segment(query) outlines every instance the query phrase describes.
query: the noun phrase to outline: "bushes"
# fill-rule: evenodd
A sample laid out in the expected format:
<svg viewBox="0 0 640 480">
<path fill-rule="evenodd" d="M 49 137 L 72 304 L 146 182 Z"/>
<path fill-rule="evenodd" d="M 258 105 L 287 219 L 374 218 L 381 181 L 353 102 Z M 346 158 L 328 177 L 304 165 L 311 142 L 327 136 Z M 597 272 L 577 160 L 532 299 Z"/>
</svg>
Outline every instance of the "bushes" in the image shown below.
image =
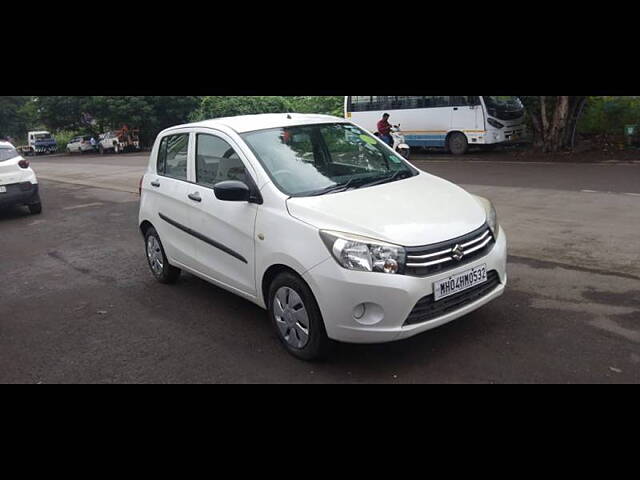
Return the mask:
<svg viewBox="0 0 640 480">
<path fill-rule="evenodd" d="M 191 120 L 195 121 L 232 116 L 265 113 L 273 113 L 288 112 L 292 111 L 292 105 L 285 97 L 271 96 L 208 96 L 203 98 L 199 107 L 190 116 Z"/>
<path fill-rule="evenodd" d="M 578 123 L 578 132 L 582 134 L 595 135 L 624 135 L 624 125 L 640 123 L 640 98 L 628 96 L 621 96 L 617 97 L 589 97 L 587 105 Z"/>
<path fill-rule="evenodd" d="M 283 113 L 288 112 L 328 114 L 342 116 L 343 110 L 344 97 L 336 96 L 208 96 L 203 98 L 197 110 L 192 113 L 190 117 L 192 121 L 196 121 L 231 116 L 267 113 Z"/>
</svg>

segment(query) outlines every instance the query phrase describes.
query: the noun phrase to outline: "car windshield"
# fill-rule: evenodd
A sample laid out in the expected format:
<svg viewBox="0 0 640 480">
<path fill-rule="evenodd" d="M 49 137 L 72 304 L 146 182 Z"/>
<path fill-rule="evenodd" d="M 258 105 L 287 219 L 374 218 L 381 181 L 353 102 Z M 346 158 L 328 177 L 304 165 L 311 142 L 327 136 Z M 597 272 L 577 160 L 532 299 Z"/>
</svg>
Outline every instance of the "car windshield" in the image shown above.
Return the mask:
<svg viewBox="0 0 640 480">
<path fill-rule="evenodd" d="M 242 135 L 277 187 L 286 194 L 292 196 L 306 196 L 326 194 L 353 188 L 362 188 L 370 185 L 399 180 L 416 175 L 418 171 L 406 163 L 400 156 L 393 153 L 377 139 L 354 125 L 342 123 L 309 125 L 272 129 L 252 132 Z"/>
<path fill-rule="evenodd" d="M 6 148 L 2 147 L 1 149 L 0 147 L 0 162 L 12 159 L 19 156 L 18 152 L 13 148 Z"/>
</svg>

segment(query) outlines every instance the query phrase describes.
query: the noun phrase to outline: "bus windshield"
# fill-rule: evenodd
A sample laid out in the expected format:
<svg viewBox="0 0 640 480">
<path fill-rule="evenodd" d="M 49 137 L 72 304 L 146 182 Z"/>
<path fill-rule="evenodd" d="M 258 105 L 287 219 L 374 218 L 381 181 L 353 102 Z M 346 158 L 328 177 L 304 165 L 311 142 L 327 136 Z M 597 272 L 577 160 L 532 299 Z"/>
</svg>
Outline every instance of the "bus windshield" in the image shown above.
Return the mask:
<svg viewBox="0 0 640 480">
<path fill-rule="evenodd" d="M 399 180 L 415 176 L 418 172 L 374 137 L 351 124 L 336 123 L 332 124 L 305 125 L 250 132 L 242 135 L 277 187 L 286 194 L 292 196 L 307 196 L 328 194 L 353 188 L 363 188 L 371 185 Z"/>
<path fill-rule="evenodd" d="M 519 118 L 524 114 L 524 107 L 520 99 L 514 96 L 483 96 L 488 114 L 493 117 L 504 120 L 507 120 Z"/>
</svg>

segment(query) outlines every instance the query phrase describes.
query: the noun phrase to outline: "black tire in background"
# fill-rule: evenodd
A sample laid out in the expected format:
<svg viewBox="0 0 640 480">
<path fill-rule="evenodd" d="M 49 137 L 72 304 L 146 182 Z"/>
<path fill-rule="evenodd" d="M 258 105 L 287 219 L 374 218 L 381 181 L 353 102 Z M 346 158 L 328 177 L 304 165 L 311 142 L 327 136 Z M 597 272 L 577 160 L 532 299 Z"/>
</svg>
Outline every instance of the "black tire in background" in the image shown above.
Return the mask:
<svg viewBox="0 0 640 480">
<path fill-rule="evenodd" d="M 29 210 L 32 215 L 37 215 L 42 213 L 42 204 L 43 203 L 39 202 L 37 203 L 36 203 L 28 205 Z"/>
<path fill-rule="evenodd" d="M 316 300 L 311 290 L 304 280 L 292 272 L 287 271 L 280 274 L 273 280 L 269 288 L 268 299 L 268 313 L 277 336 L 281 343 L 289 353 L 298 358 L 307 361 L 321 360 L 327 357 L 330 343 L 321 313 Z M 276 295 L 283 287 L 291 289 L 298 294 L 307 313 L 308 323 L 308 340 L 304 348 L 296 348 L 287 341 L 281 331 L 276 319 L 275 308 Z"/>
<path fill-rule="evenodd" d="M 158 282 L 165 284 L 172 284 L 176 283 L 180 276 L 181 270 L 170 265 L 167 258 L 157 231 L 153 227 L 149 227 L 145 233 L 145 250 L 147 259 L 151 272 Z M 153 259 L 155 258 L 161 259 L 162 267 L 157 269 L 157 265 L 153 266 Z M 156 248 L 153 255 L 150 252 L 150 240 L 152 237 L 155 241 L 155 243 L 151 242 Z"/>
<path fill-rule="evenodd" d="M 447 141 L 448 149 L 453 155 L 464 155 L 467 151 L 469 146 L 467 138 L 463 133 L 459 132 L 453 132 L 449 137 Z"/>
</svg>

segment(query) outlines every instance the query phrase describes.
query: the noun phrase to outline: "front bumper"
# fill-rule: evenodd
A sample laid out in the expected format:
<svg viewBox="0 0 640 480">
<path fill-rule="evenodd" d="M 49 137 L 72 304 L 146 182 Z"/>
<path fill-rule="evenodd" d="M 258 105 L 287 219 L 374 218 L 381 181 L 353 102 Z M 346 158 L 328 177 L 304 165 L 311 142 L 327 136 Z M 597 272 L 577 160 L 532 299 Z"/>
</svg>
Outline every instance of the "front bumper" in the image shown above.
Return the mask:
<svg viewBox="0 0 640 480">
<path fill-rule="evenodd" d="M 38 184 L 34 184 L 29 182 L 16 183 L 18 184 L 3 185 L 8 190 L 4 193 L 0 193 L 0 206 L 5 207 L 15 205 L 30 205 L 40 202 Z"/>
<path fill-rule="evenodd" d="M 507 241 L 505 232 L 501 227 L 494 247 L 487 255 L 460 267 L 427 277 L 418 277 L 351 271 L 340 267 L 334 259 L 330 258 L 306 273 L 304 277 L 312 289 L 321 311 L 329 338 L 339 341 L 354 343 L 381 343 L 403 339 L 437 327 L 454 320 L 471 312 L 501 295 L 504 291 L 507 281 L 506 267 L 507 251 Z M 499 278 L 499 284 L 487 294 L 455 310 L 425 322 L 411 325 L 405 323 L 418 302 L 433 293 L 433 283 L 483 264 L 487 265 L 487 271 L 495 271 Z M 366 314 L 358 321 L 353 313 L 360 314 L 355 308 L 362 304 L 367 305 Z"/>
</svg>

